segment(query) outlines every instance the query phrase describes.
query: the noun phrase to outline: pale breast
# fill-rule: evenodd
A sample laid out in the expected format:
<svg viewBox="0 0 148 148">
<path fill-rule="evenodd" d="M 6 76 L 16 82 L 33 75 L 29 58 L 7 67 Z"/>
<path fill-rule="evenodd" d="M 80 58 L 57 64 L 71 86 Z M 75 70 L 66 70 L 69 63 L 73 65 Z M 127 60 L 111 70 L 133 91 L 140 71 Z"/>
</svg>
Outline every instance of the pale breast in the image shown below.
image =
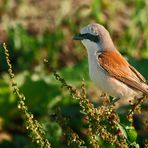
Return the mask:
<svg viewBox="0 0 148 148">
<path fill-rule="evenodd" d="M 108 93 L 110 96 L 122 98 L 132 97 L 137 94 L 136 93 L 135 91 L 134 91 L 126 85 L 118 80 L 117 80 L 114 78 L 109 76 L 105 70 L 98 64 L 96 59 L 92 59 L 94 60 L 89 61 L 89 71 L 90 77 L 91 79 L 98 88 L 99 89 L 106 93 Z"/>
</svg>

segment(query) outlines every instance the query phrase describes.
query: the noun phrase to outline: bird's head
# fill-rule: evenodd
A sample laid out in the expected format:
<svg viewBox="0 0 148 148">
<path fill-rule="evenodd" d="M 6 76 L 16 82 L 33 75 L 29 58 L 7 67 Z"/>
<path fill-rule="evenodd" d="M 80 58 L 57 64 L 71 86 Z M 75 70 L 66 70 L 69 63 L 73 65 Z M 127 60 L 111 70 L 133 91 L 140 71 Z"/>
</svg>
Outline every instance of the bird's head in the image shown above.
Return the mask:
<svg viewBox="0 0 148 148">
<path fill-rule="evenodd" d="M 115 47 L 113 43 L 109 33 L 102 25 L 95 23 L 91 24 L 90 24 L 81 29 L 79 34 L 75 35 L 73 39 L 76 40 L 81 40 L 83 44 L 87 49 L 88 50 L 95 50 L 99 51 L 114 50 L 115 48 Z"/>
</svg>

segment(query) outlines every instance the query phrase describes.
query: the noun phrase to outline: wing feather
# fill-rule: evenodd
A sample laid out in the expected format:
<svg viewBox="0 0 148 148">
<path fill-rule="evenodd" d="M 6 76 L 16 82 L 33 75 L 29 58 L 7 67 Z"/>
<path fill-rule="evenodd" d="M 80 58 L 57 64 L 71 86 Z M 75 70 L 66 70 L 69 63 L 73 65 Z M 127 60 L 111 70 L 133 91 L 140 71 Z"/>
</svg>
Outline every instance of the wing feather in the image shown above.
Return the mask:
<svg viewBox="0 0 148 148">
<path fill-rule="evenodd" d="M 131 87 L 140 91 L 144 93 L 148 94 L 148 89 L 145 87 L 144 86 L 142 82 L 145 82 L 145 80 L 143 76 L 134 68 L 124 59 L 118 51 L 105 51 L 107 52 L 102 52 L 102 53 L 97 55 L 97 59 L 101 67 L 111 76 L 117 79 L 130 87 Z"/>
<path fill-rule="evenodd" d="M 146 81 L 144 77 L 132 66 L 130 64 L 129 67 L 134 73 L 142 82 L 146 83 Z"/>
</svg>

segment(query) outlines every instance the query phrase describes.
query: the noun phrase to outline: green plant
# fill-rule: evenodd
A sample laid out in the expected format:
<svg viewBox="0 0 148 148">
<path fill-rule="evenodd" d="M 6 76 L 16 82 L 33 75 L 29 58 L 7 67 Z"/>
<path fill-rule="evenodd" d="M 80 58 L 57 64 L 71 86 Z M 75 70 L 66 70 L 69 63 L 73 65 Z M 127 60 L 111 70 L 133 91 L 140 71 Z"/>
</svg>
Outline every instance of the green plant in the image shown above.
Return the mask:
<svg viewBox="0 0 148 148">
<path fill-rule="evenodd" d="M 87 97 L 86 90 L 85 82 L 83 80 L 82 83 L 81 88 L 80 90 L 75 88 L 67 83 L 65 79 L 60 76 L 52 67 L 50 67 L 56 80 L 58 80 L 61 84 L 62 88 L 66 88 L 71 95 L 74 100 L 77 100 L 81 108 L 81 112 L 83 115 L 85 120 L 88 127 L 88 135 L 87 133 L 89 144 L 90 146 L 96 148 L 103 144 L 105 146 L 111 147 L 118 146 L 116 147 L 126 148 L 131 146 L 134 147 L 139 147 L 139 146 L 136 142 L 137 137 L 137 133 L 133 126 L 132 125 L 133 123 L 132 116 L 135 111 L 140 111 L 139 105 L 140 105 L 142 101 L 147 97 L 145 96 L 141 98 L 134 104 L 132 108 L 129 112 L 128 114 L 128 118 L 130 122 L 126 126 L 125 124 L 121 122 L 120 117 L 116 112 L 112 106 L 108 107 L 107 105 L 103 105 L 97 108 L 96 109 L 92 103 L 91 103 Z M 13 91 L 18 97 L 18 108 L 22 114 L 24 119 L 24 122 L 27 130 L 29 131 L 31 139 L 37 144 L 41 147 L 51 147 L 50 143 L 49 142 L 46 137 L 46 133 L 38 121 L 34 119 L 33 114 L 29 112 L 28 108 L 25 103 L 25 97 L 20 91 L 17 85 L 14 74 L 12 70 L 12 66 L 10 62 L 9 56 L 9 52 L 5 44 L 5 42 L 3 45 L 5 52 L 6 61 L 8 66 L 8 72 L 10 77 L 13 90 Z M 58 120 L 62 127 L 66 129 L 66 134 L 69 140 L 68 144 L 73 144 L 78 147 L 86 148 L 87 147 L 85 141 L 81 139 L 82 138 L 70 128 L 69 128 L 66 120 L 61 117 Z M 44 61 L 48 64 L 47 60 Z"/>
<path fill-rule="evenodd" d="M 119 147 L 127 147 L 133 145 L 137 146 L 139 145 L 135 142 L 136 140 L 136 136 L 135 138 L 131 140 L 131 135 L 133 138 L 133 132 L 129 132 L 129 128 L 132 127 L 133 131 L 134 130 L 132 126 L 133 121 L 131 120 L 132 118 L 133 113 L 137 107 L 141 102 L 144 98 L 145 97 L 140 98 L 138 102 L 134 105 L 133 109 L 129 112 L 128 116 L 130 116 L 130 122 L 129 126 L 126 126 L 126 129 L 124 124 L 120 123 L 120 119 L 118 115 L 112 107 L 104 106 L 98 107 L 100 108 L 95 108 L 93 104 L 87 99 L 86 94 L 85 83 L 83 82 L 81 87 L 81 91 L 80 91 L 77 89 L 76 89 L 70 85 L 68 85 L 64 78 L 61 77 L 57 72 L 53 70 L 53 73 L 56 79 L 61 83 L 62 87 L 66 88 L 74 99 L 75 99 L 79 102 L 81 109 L 85 116 L 85 118 L 89 126 L 88 130 L 89 136 L 89 141 L 92 146 L 93 147 L 97 148 L 99 145 L 99 141 L 98 137 L 99 137 L 108 143 L 112 144 L 110 145 L 115 145 Z M 78 146 L 81 146 L 81 143 L 79 143 L 80 145 Z M 47 62 L 48 64 L 48 61 L 44 61 Z"/>
<path fill-rule="evenodd" d="M 6 61 L 8 66 L 8 72 L 11 80 L 11 84 L 13 89 L 14 94 L 16 94 L 18 98 L 18 108 L 22 114 L 23 116 L 26 129 L 30 132 L 30 136 L 33 142 L 34 142 L 40 146 L 41 147 L 46 148 L 50 148 L 50 144 L 46 138 L 45 133 L 45 132 L 40 124 L 36 119 L 35 121 L 33 114 L 28 111 L 28 108 L 25 103 L 25 96 L 21 93 L 20 92 L 18 86 L 17 88 L 17 83 L 16 83 L 14 74 L 12 70 L 12 66 L 10 62 L 9 56 L 9 52 L 7 48 L 5 42 L 3 45 L 5 52 Z"/>
</svg>

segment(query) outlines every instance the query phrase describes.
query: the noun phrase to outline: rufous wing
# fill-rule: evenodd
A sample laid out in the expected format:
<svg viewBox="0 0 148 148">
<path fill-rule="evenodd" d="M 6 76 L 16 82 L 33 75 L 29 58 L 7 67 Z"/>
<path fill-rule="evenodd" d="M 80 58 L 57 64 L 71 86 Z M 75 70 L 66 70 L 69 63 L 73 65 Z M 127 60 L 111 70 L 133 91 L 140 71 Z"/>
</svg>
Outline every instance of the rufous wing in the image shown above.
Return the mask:
<svg viewBox="0 0 148 148">
<path fill-rule="evenodd" d="M 142 82 L 146 83 L 146 81 L 144 77 L 132 66 L 130 64 L 129 67 L 132 71 L 141 81 Z"/>
<path fill-rule="evenodd" d="M 122 82 L 130 87 L 140 91 L 144 93 L 148 94 L 148 90 L 144 87 L 143 87 L 142 83 L 146 82 L 145 81 L 144 77 L 134 68 L 126 61 L 118 51 L 105 51 L 103 52 L 98 54 L 97 57 L 98 62 L 103 69 L 111 76 Z"/>
</svg>

